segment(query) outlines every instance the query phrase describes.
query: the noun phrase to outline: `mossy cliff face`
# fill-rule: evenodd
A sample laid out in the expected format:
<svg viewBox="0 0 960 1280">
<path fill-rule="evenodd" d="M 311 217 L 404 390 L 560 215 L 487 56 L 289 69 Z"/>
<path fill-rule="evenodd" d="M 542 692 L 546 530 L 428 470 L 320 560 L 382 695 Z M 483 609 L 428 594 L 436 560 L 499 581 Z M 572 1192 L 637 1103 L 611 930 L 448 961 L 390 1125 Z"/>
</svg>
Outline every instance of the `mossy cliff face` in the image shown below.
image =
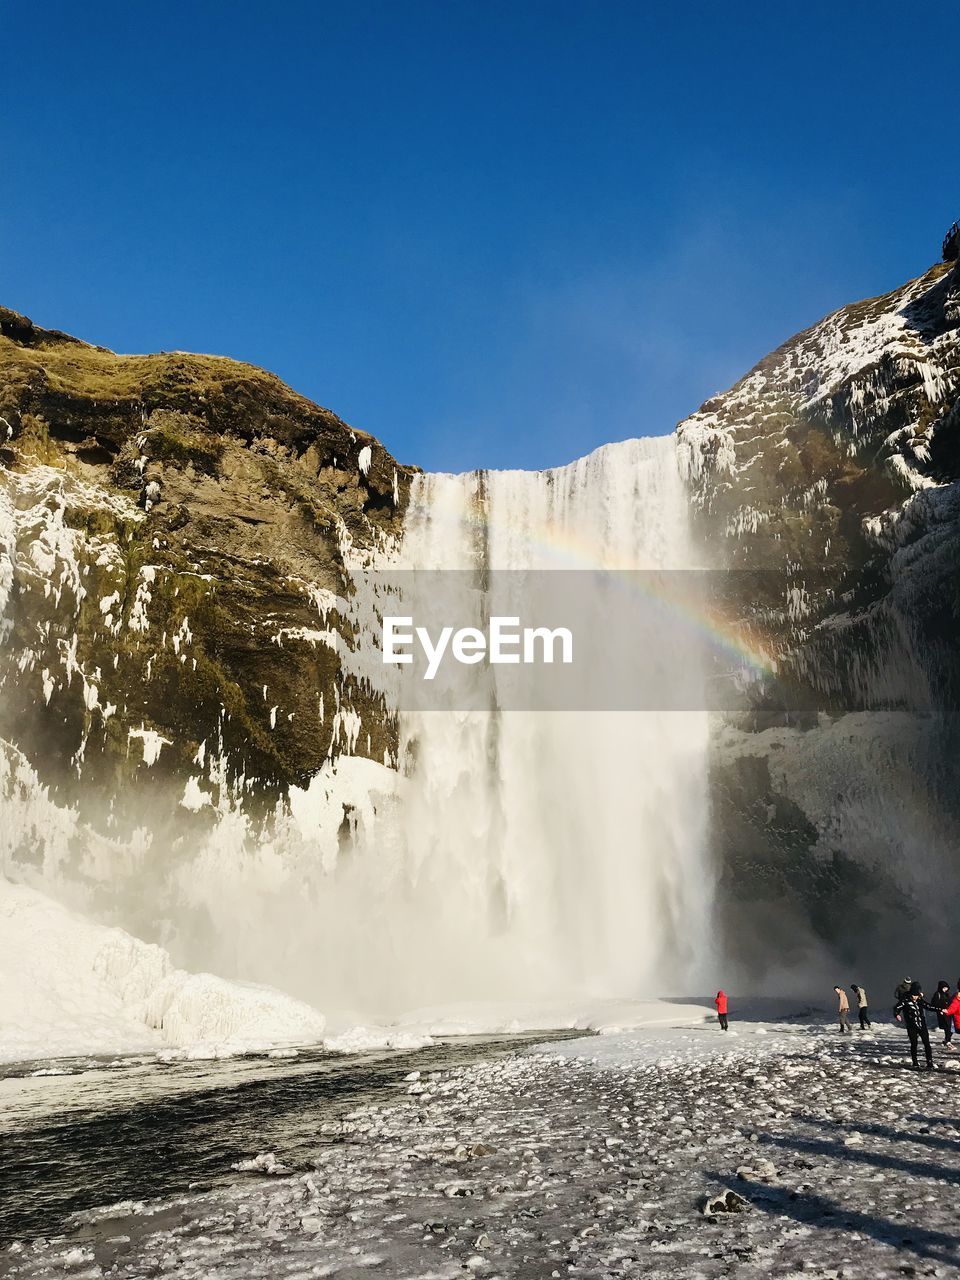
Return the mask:
<svg viewBox="0 0 960 1280">
<path fill-rule="evenodd" d="M 942 907 L 960 892 L 960 647 L 960 273 L 942 264 L 890 295 L 844 308 L 772 353 L 730 391 L 710 401 L 678 428 L 678 441 L 701 539 L 718 568 L 744 570 L 726 579 L 724 606 L 777 669 L 754 677 L 738 712 L 718 719 L 712 761 L 713 827 L 726 931 L 755 975 L 764 965 L 792 970 L 819 943 L 854 960 L 896 966 L 909 958 L 891 953 L 891 943 L 908 931 L 932 959 L 948 945 L 951 917 Z"/>
<path fill-rule="evenodd" d="M 395 753 L 395 726 L 380 704 L 343 674 L 338 651 L 351 637 L 342 606 L 350 590 L 349 567 L 398 536 L 411 476 L 377 441 L 288 389 L 277 377 L 231 359 L 175 353 L 126 357 L 35 326 L 23 316 L 0 308 L 0 542 L 0 600 L 4 642 L 0 652 L 0 736 L 17 747 L 58 802 L 80 805 L 129 787 L 132 810 L 167 790 L 178 797 L 191 777 L 205 804 L 226 783 L 269 806 L 344 750 L 382 762 Z"/>
</svg>

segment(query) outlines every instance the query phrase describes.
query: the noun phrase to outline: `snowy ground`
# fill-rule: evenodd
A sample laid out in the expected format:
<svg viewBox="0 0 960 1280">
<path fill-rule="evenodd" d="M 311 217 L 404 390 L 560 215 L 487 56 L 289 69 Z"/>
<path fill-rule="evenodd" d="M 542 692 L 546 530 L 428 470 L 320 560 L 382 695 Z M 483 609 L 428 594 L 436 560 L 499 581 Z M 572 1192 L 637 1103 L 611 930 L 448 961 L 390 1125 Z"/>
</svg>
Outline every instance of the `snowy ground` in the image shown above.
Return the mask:
<svg viewBox="0 0 960 1280">
<path fill-rule="evenodd" d="M 823 1028 L 740 1023 L 727 1037 L 717 1029 L 664 1028 L 577 1041 L 427 1076 L 332 1123 L 317 1112 L 302 1119 L 317 1134 L 313 1168 L 278 1177 L 267 1157 L 230 1189 L 147 1204 L 126 1204 L 83 1216 L 70 1238 L 16 1245 L 0 1258 L 0 1277 L 93 1279 L 171 1275 L 186 1280 L 245 1280 L 249 1277 L 530 1277 L 603 1276 L 708 1277 L 957 1275 L 960 1271 L 956 1190 L 960 1177 L 960 1063 L 937 1051 L 942 1072 L 918 1075 L 908 1070 L 905 1035 L 893 1026 L 845 1039 Z M 702 1214 L 703 1198 L 730 1188 L 744 1199 L 743 1213 Z"/>
</svg>

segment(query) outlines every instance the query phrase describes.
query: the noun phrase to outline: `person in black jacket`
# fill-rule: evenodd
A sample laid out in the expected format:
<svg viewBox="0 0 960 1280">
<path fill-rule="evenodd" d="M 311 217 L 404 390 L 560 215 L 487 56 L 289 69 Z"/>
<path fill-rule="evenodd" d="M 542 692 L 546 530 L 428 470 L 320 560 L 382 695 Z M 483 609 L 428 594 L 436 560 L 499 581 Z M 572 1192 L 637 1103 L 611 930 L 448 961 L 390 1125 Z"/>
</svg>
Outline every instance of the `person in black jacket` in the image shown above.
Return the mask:
<svg viewBox="0 0 960 1280">
<path fill-rule="evenodd" d="M 910 1042 L 910 1049 L 913 1067 L 919 1071 L 918 1046 L 921 1039 L 924 1046 L 927 1070 L 933 1070 L 933 1060 L 928 1028 L 925 1016 L 925 1010 L 937 1012 L 936 1008 L 924 999 L 921 984 L 915 981 L 911 986 L 909 994 L 899 1001 L 894 1010 L 896 1020 L 905 1023 Z"/>
<path fill-rule="evenodd" d="M 909 995 L 912 984 L 912 979 L 908 976 L 903 978 L 895 989 L 895 1001 L 899 1002 L 904 999 Z"/>
<path fill-rule="evenodd" d="M 953 1018 L 945 1015 L 944 1011 L 952 1000 L 952 993 L 948 982 L 942 979 L 938 984 L 937 990 L 931 1000 L 931 1004 L 937 1011 L 937 1025 L 944 1034 L 943 1045 L 950 1046 L 954 1030 Z"/>
</svg>

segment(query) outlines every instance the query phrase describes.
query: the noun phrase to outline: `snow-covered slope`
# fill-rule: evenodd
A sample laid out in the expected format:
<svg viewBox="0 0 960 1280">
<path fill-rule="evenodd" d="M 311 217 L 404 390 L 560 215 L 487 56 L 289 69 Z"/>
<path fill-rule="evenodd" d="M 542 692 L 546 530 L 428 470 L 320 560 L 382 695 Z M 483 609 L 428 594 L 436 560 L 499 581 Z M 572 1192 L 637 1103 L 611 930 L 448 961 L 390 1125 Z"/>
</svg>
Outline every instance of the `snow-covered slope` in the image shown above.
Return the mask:
<svg viewBox="0 0 960 1280">
<path fill-rule="evenodd" d="M 234 1052 L 280 1043 L 315 1043 L 323 1034 L 324 1018 L 308 1006 L 269 988 L 229 982 L 210 974 L 191 974 L 175 968 L 163 948 L 142 942 L 120 929 L 104 927 L 79 917 L 38 892 L 0 878 L 0 1060 L 177 1049 L 199 1054 Z"/>
<path fill-rule="evenodd" d="M 839 482 L 850 483 L 872 464 L 892 482 L 901 480 L 906 493 L 938 483 L 938 452 L 944 454 L 960 381 L 960 346 L 957 333 L 960 286 L 956 271 L 938 263 L 921 277 L 886 295 L 844 307 L 773 351 L 729 391 L 710 400 L 678 427 L 679 442 L 702 509 L 721 511 L 726 493 L 732 509 L 745 509 L 753 493 L 759 504 L 772 495 L 772 481 L 789 506 L 813 507 Z M 722 530 L 726 536 L 741 537 L 746 528 L 733 522 Z M 761 524 L 776 514 L 757 505 Z"/>
</svg>

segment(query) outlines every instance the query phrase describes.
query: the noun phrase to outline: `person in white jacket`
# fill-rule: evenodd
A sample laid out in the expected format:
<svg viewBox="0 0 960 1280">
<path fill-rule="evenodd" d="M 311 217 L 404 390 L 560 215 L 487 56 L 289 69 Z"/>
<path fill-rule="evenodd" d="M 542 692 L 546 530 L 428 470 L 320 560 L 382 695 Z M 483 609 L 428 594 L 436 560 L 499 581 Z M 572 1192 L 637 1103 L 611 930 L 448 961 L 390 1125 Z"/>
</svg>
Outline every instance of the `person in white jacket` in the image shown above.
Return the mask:
<svg viewBox="0 0 960 1280">
<path fill-rule="evenodd" d="M 849 1002 L 845 992 L 840 986 L 835 986 L 834 990 L 838 998 L 838 1008 L 839 1028 L 840 1034 L 850 1033 L 851 1029 L 849 1023 Z"/>
</svg>

